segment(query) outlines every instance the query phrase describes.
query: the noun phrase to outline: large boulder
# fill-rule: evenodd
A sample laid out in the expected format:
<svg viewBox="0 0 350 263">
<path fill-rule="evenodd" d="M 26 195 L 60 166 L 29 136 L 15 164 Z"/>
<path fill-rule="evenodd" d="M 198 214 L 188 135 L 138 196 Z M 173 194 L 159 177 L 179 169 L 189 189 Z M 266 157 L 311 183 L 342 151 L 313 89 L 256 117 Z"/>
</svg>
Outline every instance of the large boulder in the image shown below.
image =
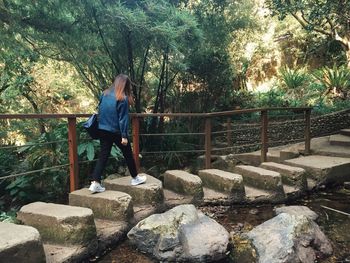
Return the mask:
<svg viewBox="0 0 350 263">
<path fill-rule="evenodd" d="M 277 216 L 267 221 L 256 227 L 242 237 L 249 239 L 248 240 L 251 244 L 255 248 L 259 263 L 311 263 L 315 262 L 316 256 L 326 257 L 332 254 L 332 247 L 330 242 L 314 221 L 304 215 L 295 215 L 284 213 L 282 213 Z"/>
<path fill-rule="evenodd" d="M 219 260 L 225 257 L 229 241 L 229 234 L 224 227 L 219 224 L 214 220 L 206 216 L 201 212 L 196 209 L 194 205 L 181 205 L 161 214 L 155 214 L 141 221 L 128 233 L 128 237 L 132 243 L 138 247 L 138 249 L 151 255 L 160 261 L 173 262 L 210 262 Z"/>
</svg>

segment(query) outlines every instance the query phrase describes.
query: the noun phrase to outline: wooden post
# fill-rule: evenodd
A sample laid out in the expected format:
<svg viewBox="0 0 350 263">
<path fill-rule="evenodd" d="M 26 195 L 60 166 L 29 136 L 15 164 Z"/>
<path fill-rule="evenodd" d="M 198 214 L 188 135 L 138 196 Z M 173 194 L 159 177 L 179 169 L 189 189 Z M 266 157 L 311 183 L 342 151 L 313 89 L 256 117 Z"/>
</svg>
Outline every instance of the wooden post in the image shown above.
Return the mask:
<svg viewBox="0 0 350 263">
<path fill-rule="evenodd" d="M 132 127 L 133 145 L 133 154 L 137 170 L 138 172 L 140 167 L 139 150 L 139 131 L 140 125 L 138 117 L 132 117 Z"/>
<path fill-rule="evenodd" d="M 305 155 L 309 155 L 311 152 L 311 109 L 307 109 L 306 111 L 305 109 Z"/>
<path fill-rule="evenodd" d="M 265 162 L 267 161 L 268 143 L 268 137 L 267 133 L 268 125 L 268 119 L 267 110 L 262 110 L 261 113 L 261 162 Z"/>
<path fill-rule="evenodd" d="M 77 146 L 76 125 L 76 117 L 69 117 L 68 120 L 68 132 L 69 152 L 70 172 L 70 192 L 72 192 L 78 189 L 79 185 L 79 170 L 78 161 Z"/>
<path fill-rule="evenodd" d="M 227 142 L 227 144 L 229 147 L 232 146 L 232 139 L 231 124 L 231 119 L 229 116 L 227 119 L 227 136 L 226 134 L 227 138 L 226 136 Z"/>
<path fill-rule="evenodd" d="M 206 169 L 210 169 L 211 167 L 211 122 L 210 118 L 206 118 L 205 121 L 205 167 Z"/>
</svg>

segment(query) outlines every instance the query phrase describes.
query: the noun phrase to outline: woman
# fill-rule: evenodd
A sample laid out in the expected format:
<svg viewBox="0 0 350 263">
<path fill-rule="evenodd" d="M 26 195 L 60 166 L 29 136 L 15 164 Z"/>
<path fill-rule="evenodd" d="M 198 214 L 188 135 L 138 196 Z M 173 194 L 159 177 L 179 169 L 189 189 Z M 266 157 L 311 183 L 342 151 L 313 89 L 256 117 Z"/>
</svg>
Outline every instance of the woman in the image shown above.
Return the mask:
<svg viewBox="0 0 350 263">
<path fill-rule="evenodd" d="M 132 177 L 131 181 L 131 185 L 138 185 L 144 183 L 147 177 L 138 175 L 130 144 L 128 140 L 128 131 L 129 119 L 128 112 L 129 104 L 133 104 L 133 101 L 131 93 L 131 82 L 127 75 L 119 74 L 115 79 L 111 87 L 103 92 L 100 102 L 99 109 L 99 130 L 100 144 L 101 148 L 99 157 L 91 177 L 92 181 L 89 190 L 94 193 L 97 192 L 104 192 L 105 188 L 101 186 L 101 176 L 106 166 L 111 150 L 113 143 L 115 143 L 121 150 L 125 159 L 129 170 Z"/>
</svg>

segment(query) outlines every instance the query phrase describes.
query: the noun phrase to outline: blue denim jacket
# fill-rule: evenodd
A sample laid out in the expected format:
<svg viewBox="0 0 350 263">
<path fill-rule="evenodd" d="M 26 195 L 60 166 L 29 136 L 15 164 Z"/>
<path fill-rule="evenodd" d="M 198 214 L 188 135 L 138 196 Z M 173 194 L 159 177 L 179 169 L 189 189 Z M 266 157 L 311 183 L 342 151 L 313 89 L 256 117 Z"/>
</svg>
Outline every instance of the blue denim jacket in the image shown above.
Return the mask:
<svg viewBox="0 0 350 263">
<path fill-rule="evenodd" d="M 114 90 L 108 94 L 102 94 L 99 107 L 99 129 L 109 131 L 115 133 L 120 133 L 122 136 L 122 138 L 128 138 L 128 134 L 129 118 L 128 114 L 129 110 L 128 100 L 126 95 L 122 101 L 117 101 L 115 95 Z"/>
</svg>

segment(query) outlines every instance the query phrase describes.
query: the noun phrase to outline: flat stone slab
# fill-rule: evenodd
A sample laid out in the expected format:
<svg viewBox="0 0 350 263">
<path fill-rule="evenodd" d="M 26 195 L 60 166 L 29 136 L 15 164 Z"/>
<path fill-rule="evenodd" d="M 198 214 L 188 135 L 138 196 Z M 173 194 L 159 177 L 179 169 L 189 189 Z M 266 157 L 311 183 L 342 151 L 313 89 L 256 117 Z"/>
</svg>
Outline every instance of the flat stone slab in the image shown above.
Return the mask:
<svg viewBox="0 0 350 263">
<path fill-rule="evenodd" d="M 205 187 L 203 187 L 204 195 L 203 200 L 203 204 L 208 205 L 229 205 L 235 203 L 241 203 L 242 201 L 242 197 L 234 198 L 235 197 L 227 193 L 219 192 L 213 189 Z"/>
<path fill-rule="evenodd" d="M 282 179 L 282 183 L 285 184 L 292 186 L 296 186 L 302 190 L 307 190 L 306 171 L 302 168 L 283 164 L 271 162 L 265 162 L 260 165 L 261 169 L 262 168 L 280 173 Z"/>
<path fill-rule="evenodd" d="M 96 238 L 96 229 L 92 209 L 87 208 L 40 202 L 36 202 L 23 206 L 17 214 L 17 218 L 25 224 L 35 227 L 39 232 L 44 242 L 49 243 L 66 245 L 67 244 L 92 244 Z"/>
<path fill-rule="evenodd" d="M 245 201 L 252 204 L 257 203 L 279 203 L 283 201 L 284 201 L 284 197 L 280 194 L 276 194 L 276 192 L 269 191 L 245 185 L 246 200 Z"/>
<path fill-rule="evenodd" d="M 286 164 L 303 168 L 308 172 L 308 176 L 317 181 L 317 184 L 334 183 L 341 183 L 350 179 L 350 158 L 346 158 L 326 156 L 316 155 L 301 157 L 284 161 Z"/>
<path fill-rule="evenodd" d="M 168 189 L 164 189 L 163 192 L 164 190 L 165 205 L 170 208 L 174 207 L 175 206 L 184 204 L 188 204 L 192 203 L 193 197 L 191 196 L 177 193 Z"/>
<path fill-rule="evenodd" d="M 202 199 L 204 194 L 203 192 L 202 181 L 199 176 L 195 175 L 192 174 L 185 171 L 177 170 L 169 170 L 164 173 L 164 187 L 173 191 L 177 193 L 184 194 L 192 196 L 194 200 L 200 200 Z"/>
<path fill-rule="evenodd" d="M 161 212 L 163 212 L 164 208 L 164 203 L 161 204 L 163 205 L 148 205 L 150 204 L 142 205 L 138 205 L 134 206 L 134 218 L 131 223 L 133 225 L 153 214 Z"/>
<path fill-rule="evenodd" d="M 96 219 L 95 222 L 97 230 L 98 246 L 97 248 L 97 242 L 92 246 L 72 245 L 66 246 L 62 245 L 50 244 L 44 244 L 44 247 L 46 255 L 46 263 L 67 263 L 86 262 L 90 262 L 89 258 L 93 257 L 97 254 L 101 254 L 111 247 L 115 246 L 123 240 L 130 229 L 128 222 L 120 221 L 112 221 L 108 220 Z"/>
<path fill-rule="evenodd" d="M 216 169 L 206 169 L 204 170 L 199 170 L 198 174 L 202 181 L 204 186 L 215 190 L 220 192 L 227 193 L 238 198 L 244 198 L 245 194 L 244 190 L 243 179 L 241 175 Z"/>
<path fill-rule="evenodd" d="M 261 161 L 261 151 L 256 151 L 254 152 L 247 153 L 235 154 L 233 155 L 235 159 L 236 159 L 242 162 L 242 163 L 251 165 L 256 166 L 260 165 Z M 267 160 L 273 162 L 279 162 L 280 160 L 280 150 L 277 150 L 270 148 L 267 154 Z"/>
<path fill-rule="evenodd" d="M 38 263 L 45 262 L 45 255 L 44 251 L 43 246 L 39 232 L 34 228 L 29 226 L 17 225 L 12 223 L 8 223 L 0 222 L 0 262 L 33 263 Z"/>
<path fill-rule="evenodd" d="M 281 177 L 280 173 L 273 171 L 267 170 L 259 167 L 238 165 L 240 166 L 235 166 L 235 172 L 242 175 L 243 177 L 244 183 L 254 187 L 260 188 L 260 189 L 283 193 L 283 190 Z"/>
<path fill-rule="evenodd" d="M 286 196 L 286 200 L 293 200 L 297 198 L 302 196 L 305 192 L 303 189 L 303 191 L 299 188 L 297 187 L 284 184 L 283 185 L 284 192 Z"/>
<path fill-rule="evenodd" d="M 87 247 L 79 245 L 71 245 L 67 246 L 54 244 L 44 244 L 44 248 L 46 256 L 46 263 L 66 263 L 83 262 L 95 253 L 96 253 L 96 250 L 92 251 Z"/>
<path fill-rule="evenodd" d="M 134 204 L 159 204 L 163 203 L 164 199 L 162 184 L 162 182 L 154 177 L 144 174 L 140 174 L 148 177 L 146 183 L 135 186 L 131 186 L 131 177 L 129 176 L 120 177 L 115 179 L 108 179 L 104 180 L 104 184 L 106 189 L 116 191 L 125 192 L 131 196 Z"/>
<path fill-rule="evenodd" d="M 340 132 L 341 135 L 350 136 L 350 129 L 342 129 Z"/>
<path fill-rule="evenodd" d="M 313 153 L 313 154 L 318 155 L 330 156 L 341 157 L 350 158 L 350 147 L 348 146 L 335 145 L 331 145 L 329 141 L 330 137 L 331 136 L 327 136 L 323 137 L 313 138 L 311 141 L 311 149 Z"/>
<path fill-rule="evenodd" d="M 123 221 L 114 221 L 99 219 L 95 219 L 95 224 L 97 229 L 98 247 L 98 253 L 102 253 L 103 252 L 108 248 L 113 246 L 121 242 L 125 238 L 127 233 L 130 229 L 130 225 L 129 222 Z"/>
<path fill-rule="evenodd" d="M 132 197 L 128 194 L 123 192 L 115 191 L 107 191 L 100 193 L 91 194 L 89 190 L 85 188 L 73 192 L 69 194 L 69 204 L 73 206 L 77 206 L 90 208 L 93 212 L 94 218 L 105 219 L 115 221 L 127 221 L 133 217 L 133 208 Z"/>
<path fill-rule="evenodd" d="M 350 137 L 345 135 L 338 134 L 336 135 L 332 135 L 331 134 L 330 139 L 329 141 L 331 145 L 349 146 L 350 146 Z"/>
</svg>

